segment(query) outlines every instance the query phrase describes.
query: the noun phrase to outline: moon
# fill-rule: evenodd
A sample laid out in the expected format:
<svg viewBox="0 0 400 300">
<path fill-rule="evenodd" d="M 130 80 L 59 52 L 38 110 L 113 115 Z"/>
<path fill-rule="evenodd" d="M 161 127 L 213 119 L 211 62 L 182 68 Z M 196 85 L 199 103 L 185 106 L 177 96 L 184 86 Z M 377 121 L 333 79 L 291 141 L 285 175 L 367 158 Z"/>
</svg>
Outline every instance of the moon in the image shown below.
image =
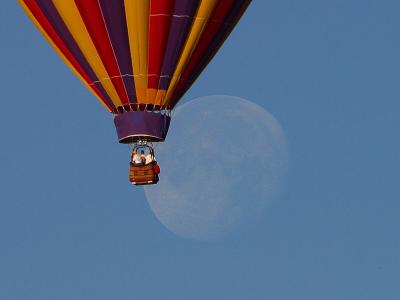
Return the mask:
<svg viewBox="0 0 400 300">
<path fill-rule="evenodd" d="M 278 197 L 288 165 L 289 156 L 284 132 L 276 119 L 265 109 L 247 100 L 231 96 L 207 96 L 190 101 L 178 107 L 173 114 L 173 119 L 167 140 L 156 148 L 157 159 L 161 167 L 160 181 L 156 186 L 145 186 L 145 195 L 152 210 L 160 222 L 169 230 L 179 236 L 190 239 L 207 241 L 220 239 L 230 235 L 263 216 L 266 207 Z"/>
</svg>

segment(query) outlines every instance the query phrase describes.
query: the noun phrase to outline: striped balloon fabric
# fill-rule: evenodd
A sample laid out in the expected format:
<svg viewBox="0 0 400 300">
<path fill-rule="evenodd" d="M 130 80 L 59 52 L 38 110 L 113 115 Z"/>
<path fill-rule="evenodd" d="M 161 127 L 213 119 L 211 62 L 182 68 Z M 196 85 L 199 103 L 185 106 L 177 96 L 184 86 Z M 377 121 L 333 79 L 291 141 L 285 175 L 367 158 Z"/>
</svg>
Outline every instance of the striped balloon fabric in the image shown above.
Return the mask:
<svg viewBox="0 0 400 300">
<path fill-rule="evenodd" d="M 109 111 L 118 114 L 133 111 L 171 110 L 200 74 L 216 53 L 230 33 L 252 0 L 18 0 L 25 11 L 65 62 L 97 97 Z"/>
</svg>

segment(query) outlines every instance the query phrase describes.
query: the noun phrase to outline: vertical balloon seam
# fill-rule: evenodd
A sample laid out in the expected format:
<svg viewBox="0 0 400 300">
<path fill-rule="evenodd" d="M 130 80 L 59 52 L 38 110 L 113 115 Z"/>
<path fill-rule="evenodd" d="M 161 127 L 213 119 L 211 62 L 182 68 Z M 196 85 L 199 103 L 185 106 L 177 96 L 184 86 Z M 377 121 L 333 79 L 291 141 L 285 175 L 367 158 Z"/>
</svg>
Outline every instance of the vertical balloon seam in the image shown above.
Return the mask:
<svg viewBox="0 0 400 300">
<path fill-rule="evenodd" d="M 187 81 L 186 87 L 181 91 L 174 96 L 175 101 L 172 106 L 176 105 L 179 100 L 191 87 L 207 66 L 212 60 L 218 52 L 221 47 L 229 36 L 247 9 L 250 4 L 252 0 L 244 0 L 241 2 L 235 2 L 238 8 L 238 12 L 236 14 L 234 11 L 228 19 L 232 19 L 232 21 L 226 23 L 226 28 L 222 28 L 219 32 L 214 40 L 213 45 L 215 42 L 215 47 L 209 47 L 200 62 Z"/>
<path fill-rule="evenodd" d="M 230 34 L 241 17 L 247 8 L 251 1 L 252 0 L 247 0 L 240 2 L 235 2 L 235 6 L 231 10 L 226 22 L 224 22 L 224 26 L 221 27 L 210 45 L 207 49 L 200 61 L 195 67 L 193 71 L 189 73 L 191 77 L 185 81 L 187 81 L 186 87 L 180 91 L 177 91 L 176 97 L 174 96 L 176 103 L 192 85 L 198 78 L 209 63 L 214 57 Z"/>
<path fill-rule="evenodd" d="M 100 56 L 109 76 L 109 78 L 112 82 L 119 96 L 123 105 L 129 104 L 129 102 L 125 88 L 121 78 L 119 69 L 108 35 L 99 5 L 98 0 L 74 0 L 79 12 Z"/>
<path fill-rule="evenodd" d="M 128 87 L 126 85 L 125 78 L 123 73 L 121 70 L 121 65 L 118 59 L 117 50 L 119 49 L 115 48 L 123 41 L 119 41 L 119 43 L 113 43 L 112 38 L 110 32 L 109 23 L 107 23 L 106 17 L 104 13 L 104 8 L 101 4 L 101 0 L 97 0 L 99 10 L 101 14 L 103 23 L 104 23 L 104 27 L 107 33 L 108 41 L 113 53 L 115 62 L 118 69 L 119 74 L 126 96 L 128 102 L 127 104 L 131 103 L 131 99 L 130 99 L 128 91 Z M 114 0 L 113 3 L 114 4 L 113 8 L 116 9 L 118 1 L 122 1 L 120 0 Z M 135 97 L 136 99 L 136 94 Z"/>
<path fill-rule="evenodd" d="M 154 12 L 154 8 L 155 4 L 153 0 L 149 0 L 149 7 L 148 28 L 148 38 L 147 57 L 148 61 L 147 80 L 146 99 L 150 101 L 153 101 L 150 99 L 155 99 L 155 97 L 156 91 L 154 91 L 153 86 L 153 80 L 151 76 L 153 76 L 153 66 L 152 62 L 154 61 L 152 58 L 152 52 L 153 48 L 152 45 L 153 41 L 152 37 L 153 37 L 152 33 L 154 29 L 153 28 L 152 16 Z M 160 3 L 162 2 L 157 2 Z"/>
<path fill-rule="evenodd" d="M 112 102 L 101 83 L 92 84 L 98 82 L 98 78 L 91 67 L 77 44 L 52 1 L 46 0 L 36 0 L 37 5 L 40 9 L 50 25 L 51 25 L 54 31 L 62 42 L 65 47 L 71 54 L 74 58 L 85 73 L 90 81 L 89 82 L 97 88 L 101 94 L 103 98 L 108 104 L 110 107 L 114 106 L 113 102 Z"/>
<path fill-rule="evenodd" d="M 168 0 L 163 2 L 152 1 L 150 2 L 149 25 L 148 62 L 148 98 L 157 99 L 158 85 L 160 78 L 164 55 L 172 16 L 172 12 L 174 4 L 174 0 Z"/>
<path fill-rule="evenodd" d="M 212 0 L 206 1 L 202 0 L 193 21 L 191 29 L 182 51 L 178 62 L 170 82 L 165 99 L 164 98 L 165 104 L 169 102 L 172 95 L 173 91 L 176 86 L 178 80 L 184 68 L 190 59 L 191 55 L 198 44 L 200 38 L 216 5 L 218 0 Z"/>
<path fill-rule="evenodd" d="M 175 2 L 167 44 L 164 56 L 164 60 L 160 78 L 159 89 L 157 96 L 157 104 L 161 105 L 164 100 L 166 92 L 170 84 L 171 78 L 176 67 L 184 46 L 189 35 L 195 14 L 196 14 L 201 2 L 200 0 L 189 0 L 184 2 Z"/>
<path fill-rule="evenodd" d="M 215 37 L 220 29 L 233 5 L 235 0 L 221 0 L 215 9 L 199 42 L 199 46 L 197 47 L 192 55 L 190 60 L 180 76 L 177 86 L 174 91 L 171 100 L 172 104 L 177 102 L 176 95 L 180 93 L 184 89 L 187 82 L 188 77 L 193 71 L 196 67 L 204 54 L 211 45 Z"/>
<path fill-rule="evenodd" d="M 149 65 L 148 61 L 148 57 L 149 37 L 148 38 L 149 30 L 149 20 L 150 22 L 149 16 L 150 10 L 151 0 L 147 0 L 145 5 L 143 6 L 144 10 L 138 11 L 138 18 L 139 22 L 138 27 L 143 29 L 138 31 L 138 44 L 142 46 L 138 49 L 140 50 L 139 55 L 141 70 L 140 76 L 143 78 L 144 85 L 143 90 L 144 98 L 142 103 L 147 103 L 154 104 L 154 99 L 149 98 L 148 91 L 148 69 Z M 143 23 L 146 26 L 142 26 Z"/>
<path fill-rule="evenodd" d="M 74 65 L 70 59 L 58 46 L 51 36 L 47 32 L 45 28 L 41 25 L 40 21 L 36 18 L 31 10 L 28 6 L 26 2 L 28 0 L 17 0 L 25 12 L 31 20 L 39 30 L 48 42 L 58 55 L 75 75 L 79 78 L 90 91 L 94 94 L 107 110 L 111 112 L 113 109 L 113 107 L 110 107 L 102 96 L 99 92 L 96 87 L 90 86 L 90 81 L 87 80 L 84 75 L 80 73 L 79 69 Z"/>
<path fill-rule="evenodd" d="M 124 0 L 125 8 L 125 17 L 127 25 L 128 36 L 130 51 L 131 58 L 132 68 L 134 75 L 134 79 L 136 90 L 136 95 L 138 103 L 142 100 L 142 84 L 141 80 L 138 75 L 140 67 L 140 61 L 138 57 L 138 53 L 137 49 L 138 43 L 134 40 L 138 40 L 137 35 L 136 17 L 135 14 L 137 10 L 134 6 L 138 3 L 136 3 L 128 0 Z"/>
<path fill-rule="evenodd" d="M 137 102 L 142 103 L 146 101 L 147 97 L 147 65 L 146 67 L 147 59 L 147 39 L 148 23 L 146 19 L 148 15 L 149 7 L 149 0 L 136 1 L 124 0 L 125 8 L 125 16 L 127 25 L 129 45 L 131 53 L 131 59 L 136 91 Z"/>
<path fill-rule="evenodd" d="M 110 80 L 105 78 L 109 76 L 103 64 L 96 48 L 85 26 L 77 7 L 73 1 L 57 0 L 52 0 L 54 5 L 74 39 L 96 75 L 103 86 L 114 105 L 114 106 L 118 106 L 122 105 L 114 86 Z M 95 82 L 90 85 L 97 84 Z"/>
<path fill-rule="evenodd" d="M 224 8 L 222 3 L 220 6 L 220 11 L 215 11 L 215 15 L 206 28 L 205 33 L 202 37 L 202 39 L 199 43 L 200 46 L 196 48 L 195 52 L 192 57 L 191 61 L 183 72 L 177 87 L 174 91 L 174 93 L 171 100 L 173 104 L 170 106 L 175 106 L 184 93 L 189 89 L 188 78 L 195 72 L 206 53 L 210 51 L 212 47 L 211 45 L 215 44 L 214 40 L 215 40 L 221 31 L 224 31 L 223 26 L 220 25 L 226 24 L 226 20 L 224 23 L 226 16 L 231 10 L 232 5 L 234 5 L 234 0 L 231 0 L 231 4 Z M 218 21 L 220 16 L 221 12 L 224 13 L 222 20 Z M 218 22 L 217 26 L 212 27 L 215 22 Z"/>
<path fill-rule="evenodd" d="M 177 80 L 177 84 L 171 92 L 170 97 L 168 101 L 168 105 L 171 109 L 176 105 L 179 100 L 176 96 L 179 92 L 176 90 L 181 90 L 185 88 L 185 82 L 181 80 L 181 76 L 186 72 L 191 69 L 190 65 L 194 64 L 194 59 L 196 59 L 196 52 L 198 52 L 199 48 L 208 48 L 209 44 L 204 41 L 205 37 L 210 34 L 209 30 L 210 24 L 211 26 L 213 21 L 215 13 L 216 15 L 219 10 L 223 10 L 228 11 L 234 0 L 230 0 L 226 1 L 222 0 L 223 1 L 218 1 L 217 5 L 212 13 L 212 16 L 209 17 L 210 19 L 206 27 L 199 38 L 201 39 L 197 43 L 199 46 L 194 47 L 194 51 L 191 55 L 190 59 L 188 59 L 186 66 L 182 70 L 179 76 L 179 80 Z M 219 26 L 214 26 L 217 27 Z"/>
<path fill-rule="evenodd" d="M 101 17 L 101 21 L 103 22 L 103 28 L 105 29 L 107 40 L 109 47 L 112 51 L 112 57 L 111 61 L 113 61 L 116 67 L 117 75 L 112 75 L 112 77 L 116 78 L 120 84 L 119 84 L 123 90 L 124 95 L 121 97 L 122 103 L 129 106 L 130 100 L 128 93 L 121 70 L 116 53 L 110 34 L 105 17 L 103 11 L 102 7 L 100 3 L 101 0 L 96 0 L 98 9 L 100 13 Z"/>
<path fill-rule="evenodd" d="M 196 79 L 201 73 L 208 64 L 214 57 L 218 52 L 226 40 L 230 35 L 237 24 L 247 9 L 251 2 L 251 0 L 243 0 L 243 1 L 235 3 L 236 7 L 233 8 L 227 20 L 224 24 L 226 25 L 220 28 L 220 30 L 215 38 L 212 43 L 203 57 L 201 63 L 197 67 L 197 72 L 196 70 L 192 73 L 190 81 L 195 81 Z"/>
</svg>

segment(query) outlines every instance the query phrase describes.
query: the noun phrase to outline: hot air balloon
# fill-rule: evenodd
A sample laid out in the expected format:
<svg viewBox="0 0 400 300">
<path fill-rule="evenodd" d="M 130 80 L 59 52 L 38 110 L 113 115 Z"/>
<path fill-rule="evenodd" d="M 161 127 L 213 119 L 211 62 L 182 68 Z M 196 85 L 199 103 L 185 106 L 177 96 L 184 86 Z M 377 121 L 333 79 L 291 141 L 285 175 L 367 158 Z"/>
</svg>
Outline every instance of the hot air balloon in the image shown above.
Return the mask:
<svg viewBox="0 0 400 300">
<path fill-rule="evenodd" d="M 159 170 L 151 143 L 165 141 L 171 119 L 171 111 L 215 55 L 235 26 L 252 0 L 18 0 L 29 17 L 64 61 L 113 116 L 119 143 L 134 145 L 131 160 L 130 181 L 134 184 L 150 184 L 157 183 Z M 142 160 L 135 162 L 134 155 L 142 155 Z M 143 158 L 147 151 L 147 161 Z"/>
</svg>

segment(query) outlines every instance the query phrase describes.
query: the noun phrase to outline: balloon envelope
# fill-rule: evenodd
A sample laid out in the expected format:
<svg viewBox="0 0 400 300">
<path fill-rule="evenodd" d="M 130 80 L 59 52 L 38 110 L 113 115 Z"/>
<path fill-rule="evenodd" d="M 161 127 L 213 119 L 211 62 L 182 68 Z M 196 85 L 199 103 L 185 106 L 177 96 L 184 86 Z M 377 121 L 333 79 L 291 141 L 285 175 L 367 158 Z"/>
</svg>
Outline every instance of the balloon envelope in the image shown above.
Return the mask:
<svg viewBox="0 0 400 300">
<path fill-rule="evenodd" d="M 155 111 L 172 109 L 214 56 L 233 29 L 252 0 L 18 0 L 25 11 L 66 63 L 110 112 L 115 114 L 117 131 L 121 142 L 128 142 L 130 137 L 141 136 L 163 140 L 167 134 L 170 118 L 166 115 L 153 116 Z M 128 116 L 120 117 L 127 112 Z"/>
</svg>

